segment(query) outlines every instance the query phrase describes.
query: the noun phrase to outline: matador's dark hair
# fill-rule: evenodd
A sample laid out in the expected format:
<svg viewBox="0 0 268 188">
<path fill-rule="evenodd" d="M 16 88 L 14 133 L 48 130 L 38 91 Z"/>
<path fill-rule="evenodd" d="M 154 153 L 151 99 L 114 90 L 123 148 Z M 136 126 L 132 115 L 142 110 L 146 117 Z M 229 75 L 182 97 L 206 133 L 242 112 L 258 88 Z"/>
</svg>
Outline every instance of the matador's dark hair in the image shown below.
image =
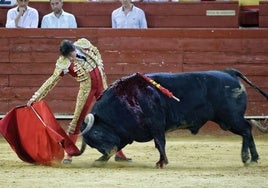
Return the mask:
<svg viewBox="0 0 268 188">
<path fill-rule="evenodd" d="M 71 52 L 75 51 L 75 47 L 71 41 L 67 40 L 63 40 L 60 45 L 60 53 L 62 56 L 67 57 Z"/>
</svg>

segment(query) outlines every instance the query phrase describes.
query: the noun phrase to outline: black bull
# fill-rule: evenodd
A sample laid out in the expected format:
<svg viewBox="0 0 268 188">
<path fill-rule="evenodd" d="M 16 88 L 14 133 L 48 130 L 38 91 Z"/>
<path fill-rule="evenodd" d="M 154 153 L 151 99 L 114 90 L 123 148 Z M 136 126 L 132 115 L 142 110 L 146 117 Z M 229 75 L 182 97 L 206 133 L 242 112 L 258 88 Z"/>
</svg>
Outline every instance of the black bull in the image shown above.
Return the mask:
<svg viewBox="0 0 268 188">
<path fill-rule="evenodd" d="M 160 158 L 156 165 L 161 168 L 168 163 L 168 161 L 165 150 L 165 132 L 177 129 L 189 129 L 193 134 L 197 134 L 200 128 L 209 120 L 215 122 L 224 130 L 228 130 L 242 137 L 242 150 L 241 155 L 243 164 L 248 164 L 248 162 L 257 162 L 259 157 L 255 145 L 252 133 L 252 125 L 243 117 L 246 110 L 247 101 L 245 88 L 241 83 L 237 77 L 241 78 L 268 99 L 268 94 L 263 91 L 246 78 L 243 74 L 236 70 L 230 69 L 221 71 L 192 72 L 175 74 L 167 73 L 154 73 L 146 75 L 173 93 L 173 95 L 180 99 L 180 102 L 169 97 L 153 85 L 144 79 L 144 77 L 137 73 L 120 79 L 113 83 L 96 102 L 92 109 L 92 114 L 88 114 L 81 127 L 81 131 L 83 136 L 83 151 L 86 144 L 96 149 L 104 155 L 97 161 L 108 161 L 111 156 L 117 151 L 123 148 L 134 141 L 141 142 L 147 142 L 153 139 L 156 147 L 160 154 Z M 251 157 L 249 156 L 250 151 Z"/>
</svg>

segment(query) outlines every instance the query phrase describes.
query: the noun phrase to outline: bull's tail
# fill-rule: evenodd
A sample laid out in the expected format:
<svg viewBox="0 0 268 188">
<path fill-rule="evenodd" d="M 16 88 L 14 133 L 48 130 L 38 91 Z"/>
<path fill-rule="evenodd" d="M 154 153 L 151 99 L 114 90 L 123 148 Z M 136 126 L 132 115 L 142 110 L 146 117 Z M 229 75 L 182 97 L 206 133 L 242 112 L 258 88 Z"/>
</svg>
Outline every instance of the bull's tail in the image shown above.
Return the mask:
<svg viewBox="0 0 268 188">
<path fill-rule="evenodd" d="M 268 100 L 268 93 L 267 93 L 261 89 L 253 83 L 243 74 L 237 70 L 235 69 L 229 69 L 224 71 L 231 75 L 239 77 L 252 87 L 257 91 L 260 93 Z"/>
<path fill-rule="evenodd" d="M 251 125 L 252 124 L 258 128 L 258 130 L 262 132 L 263 133 L 268 133 L 268 126 L 264 127 L 261 123 L 255 120 L 249 120 L 251 121 Z M 265 120 L 265 124 L 267 125 L 267 120 Z"/>
<path fill-rule="evenodd" d="M 235 76 L 239 77 L 252 87 L 257 91 L 260 93 L 268 100 L 268 94 L 253 83 L 243 74 L 237 70 L 233 69 L 229 69 L 225 71 L 227 72 L 227 73 L 233 76 Z M 264 125 L 260 122 L 258 122 L 254 120 L 250 120 L 252 125 L 256 126 L 258 129 L 260 131 L 264 133 L 268 133 L 268 125 L 267 120 L 265 120 Z"/>
</svg>

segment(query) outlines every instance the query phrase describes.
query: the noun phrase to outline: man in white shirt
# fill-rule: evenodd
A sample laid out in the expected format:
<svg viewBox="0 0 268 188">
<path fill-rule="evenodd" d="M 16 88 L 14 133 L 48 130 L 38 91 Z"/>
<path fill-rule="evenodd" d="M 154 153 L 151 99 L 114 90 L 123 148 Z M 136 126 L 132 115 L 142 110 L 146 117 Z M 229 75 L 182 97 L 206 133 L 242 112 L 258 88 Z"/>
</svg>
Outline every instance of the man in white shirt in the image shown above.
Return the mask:
<svg viewBox="0 0 268 188">
<path fill-rule="evenodd" d="M 77 28 L 77 23 L 74 15 L 64 11 L 62 8 L 63 6 L 63 0 L 50 0 L 51 10 L 54 11 L 44 16 L 41 23 L 41 28 Z"/>
<path fill-rule="evenodd" d="M 112 28 L 138 28 L 142 29 L 143 28 L 147 28 L 147 22 L 145 16 L 145 14 L 143 10 L 135 6 L 131 3 L 131 0 L 120 0 L 122 6 L 112 12 Z"/>
<path fill-rule="evenodd" d="M 6 28 L 36 28 L 38 27 L 39 17 L 38 12 L 37 10 L 33 8 L 28 6 L 29 0 L 17 0 L 17 2 L 18 6 L 10 9 L 7 13 Z"/>
</svg>

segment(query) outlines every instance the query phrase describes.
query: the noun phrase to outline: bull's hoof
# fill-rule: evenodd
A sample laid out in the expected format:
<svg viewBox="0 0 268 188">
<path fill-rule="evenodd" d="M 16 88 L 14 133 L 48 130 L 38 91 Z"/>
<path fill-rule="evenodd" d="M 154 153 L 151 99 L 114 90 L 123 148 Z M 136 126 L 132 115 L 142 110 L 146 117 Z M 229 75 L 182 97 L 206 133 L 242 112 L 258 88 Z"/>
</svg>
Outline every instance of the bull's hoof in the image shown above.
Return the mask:
<svg viewBox="0 0 268 188">
<path fill-rule="evenodd" d="M 104 155 L 102 156 L 98 159 L 95 161 L 106 162 L 108 161 L 110 157 L 106 155 Z"/>
<path fill-rule="evenodd" d="M 118 162 L 132 162 L 132 159 L 130 158 L 125 157 L 115 156 L 115 161 Z"/>
<path fill-rule="evenodd" d="M 156 164 L 156 168 L 161 169 L 162 169 L 167 165 L 161 164 Z"/>
<path fill-rule="evenodd" d="M 94 167 L 102 167 L 106 165 L 108 163 L 105 161 L 97 161 L 97 160 L 93 162 L 92 165 Z"/>
<path fill-rule="evenodd" d="M 156 164 L 156 168 L 161 168 L 161 169 L 165 167 L 168 163 L 168 162 L 167 158 L 166 160 L 164 159 L 160 159 Z"/>
<path fill-rule="evenodd" d="M 246 163 L 244 163 L 245 168 L 246 167 L 257 166 L 258 164 L 258 162 L 254 161 L 250 161 Z"/>
<path fill-rule="evenodd" d="M 157 162 L 156 164 L 156 168 L 158 168 L 162 169 L 169 163 L 163 162 Z"/>
</svg>

